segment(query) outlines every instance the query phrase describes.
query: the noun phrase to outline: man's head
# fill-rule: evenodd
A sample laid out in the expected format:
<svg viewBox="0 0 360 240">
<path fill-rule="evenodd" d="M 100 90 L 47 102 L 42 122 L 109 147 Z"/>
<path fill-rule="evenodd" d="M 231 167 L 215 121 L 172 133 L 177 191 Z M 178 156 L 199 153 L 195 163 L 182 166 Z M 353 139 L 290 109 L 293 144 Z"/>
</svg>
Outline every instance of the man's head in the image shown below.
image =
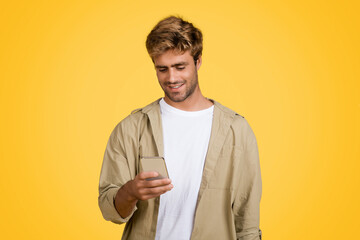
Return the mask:
<svg viewBox="0 0 360 240">
<path fill-rule="evenodd" d="M 147 37 L 146 45 L 148 52 L 154 63 L 159 83 L 165 94 L 165 101 L 174 106 L 185 105 L 182 103 L 197 102 L 203 98 L 198 83 L 198 77 L 197 72 L 201 65 L 202 43 L 202 35 L 199 29 L 195 28 L 191 23 L 185 21 L 180 18 L 171 16 L 160 21 L 153 29 Z"/>
<path fill-rule="evenodd" d="M 162 20 L 155 26 L 147 37 L 146 43 L 146 47 L 149 54 L 152 60 L 154 61 L 154 58 L 161 55 L 167 51 L 172 50 L 179 53 L 184 53 L 185 51 L 189 51 L 195 62 L 202 54 L 203 45 L 202 42 L 203 40 L 201 31 L 193 26 L 193 24 L 186 21 L 178 17 L 171 16 Z"/>
</svg>

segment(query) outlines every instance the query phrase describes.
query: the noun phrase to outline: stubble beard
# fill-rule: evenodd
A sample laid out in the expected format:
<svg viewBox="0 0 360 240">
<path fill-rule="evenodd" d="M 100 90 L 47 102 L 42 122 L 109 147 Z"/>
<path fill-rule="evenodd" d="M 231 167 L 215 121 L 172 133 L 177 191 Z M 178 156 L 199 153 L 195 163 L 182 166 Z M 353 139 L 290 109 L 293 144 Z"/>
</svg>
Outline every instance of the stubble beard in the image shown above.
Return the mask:
<svg viewBox="0 0 360 240">
<path fill-rule="evenodd" d="M 173 94 L 166 91 L 166 85 L 162 87 L 164 91 L 166 96 L 173 102 L 182 102 L 186 100 L 187 98 L 193 94 L 195 90 L 198 85 L 198 76 L 196 71 L 195 80 L 194 84 L 190 85 L 189 87 L 185 89 L 185 93 L 182 97 L 180 94 L 176 93 Z M 185 84 L 188 82 L 186 81 L 183 83 Z"/>
</svg>

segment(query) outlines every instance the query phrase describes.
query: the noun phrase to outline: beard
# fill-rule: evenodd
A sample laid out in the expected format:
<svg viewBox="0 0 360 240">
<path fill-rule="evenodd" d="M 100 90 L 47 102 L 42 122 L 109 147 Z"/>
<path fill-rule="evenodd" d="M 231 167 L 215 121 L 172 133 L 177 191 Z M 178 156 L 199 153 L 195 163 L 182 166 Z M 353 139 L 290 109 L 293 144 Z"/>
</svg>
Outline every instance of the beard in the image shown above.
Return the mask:
<svg viewBox="0 0 360 240">
<path fill-rule="evenodd" d="M 194 93 L 195 90 L 198 85 L 198 80 L 197 71 L 195 77 L 192 81 L 188 82 L 189 81 L 177 82 L 171 84 L 185 84 L 186 89 L 185 90 L 184 92 L 171 92 L 167 90 L 167 86 L 168 84 L 166 82 L 165 86 L 161 85 L 162 88 L 166 96 L 173 102 L 182 102 L 185 100 Z"/>
</svg>

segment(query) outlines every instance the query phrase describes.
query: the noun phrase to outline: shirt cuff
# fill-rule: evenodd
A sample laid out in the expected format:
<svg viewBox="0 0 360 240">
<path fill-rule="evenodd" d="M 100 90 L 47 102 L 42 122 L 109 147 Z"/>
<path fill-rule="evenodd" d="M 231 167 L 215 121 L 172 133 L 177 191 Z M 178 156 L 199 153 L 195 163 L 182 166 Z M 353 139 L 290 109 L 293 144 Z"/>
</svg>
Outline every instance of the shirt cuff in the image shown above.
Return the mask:
<svg viewBox="0 0 360 240">
<path fill-rule="evenodd" d="M 136 204 L 130 215 L 125 218 L 122 218 L 115 208 L 115 198 L 120 187 L 116 187 L 110 189 L 99 198 L 99 205 L 103 215 L 104 219 L 112 222 L 118 224 L 122 224 L 127 222 L 132 216 L 137 209 Z"/>
<path fill-rule="evenodd" d="M 135 206 L 130 214 L 126 218 L 122 218 L 121 216 L 116 209 L 115 204 L 115 200 L 117 192 L 120 189 L 117 189 L 117 190 L 113 196 L 113 208 L 115 209 L 116 215 L 116 219 L 113 220 L 116 220 L 112 222 L 115 222 L 124 223 L 128 222 L 136 210 L 137 210 L 137 206 L 135 204 Z"/>
</svg>

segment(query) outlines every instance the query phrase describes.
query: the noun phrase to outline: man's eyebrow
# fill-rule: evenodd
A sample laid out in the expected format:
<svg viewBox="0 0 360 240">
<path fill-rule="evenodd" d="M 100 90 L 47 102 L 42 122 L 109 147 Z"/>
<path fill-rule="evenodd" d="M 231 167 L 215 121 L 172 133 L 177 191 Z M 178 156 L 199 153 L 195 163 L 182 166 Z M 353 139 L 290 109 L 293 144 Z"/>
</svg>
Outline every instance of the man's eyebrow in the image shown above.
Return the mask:
<svg viewBox="0 0 360 240">
<path fill-rule="evenodd" d="M 188 62 L 181 62 L 171 65 L 171 67 L 182 66 L 180 65 L 185 65 L 185 66 L 189 64 Z"/>
<path fill-rule="evenodd" d="M 183 65 L 185 65 L 185 66 L 189 64 L 188 62 L 181 62 L 171 65 L 171 67 L 175 67 Z M 162 65 L 155 65 L 155 68 L 168 68 L 168 66 Z"/>
<path fill-rule="evenodd" d="M 167 66 L 161 65 L 155 65 L 155 68 L 167 68 Z"/>
</svg>

